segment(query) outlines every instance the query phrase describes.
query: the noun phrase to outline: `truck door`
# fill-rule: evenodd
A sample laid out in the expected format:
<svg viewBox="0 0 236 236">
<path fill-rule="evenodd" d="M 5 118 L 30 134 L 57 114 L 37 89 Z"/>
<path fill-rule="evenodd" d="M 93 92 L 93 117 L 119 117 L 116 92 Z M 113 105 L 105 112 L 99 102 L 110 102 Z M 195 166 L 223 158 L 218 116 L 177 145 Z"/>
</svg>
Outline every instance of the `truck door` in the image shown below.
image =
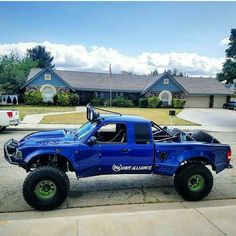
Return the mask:
<svg viewBox="0 0 236 236">
<path fill-rule="evenodd" d="M 136 173 L 151 173 L 152 171 L 153 164 L 154 160 L 154 147 L 153 140 L 151 134 L 151 127 L 149 123 L 134 123 L 133 126 L 133 155 L 134 159 L 133 161 L 133 165 L 136 166 Z"/>
<path fill-rule="evenodd" d="M 129 173 L 133 163 L 133 158 L 132 153 L 131 146 L 129 142 L 129 136 L 128 127 L 126 123 L 107 123 L 99 129 L 95 135 L 97 139 L 97 143 L 101 145 L 101 163 L 100 174 L 114 174 Z"/>
</svg>

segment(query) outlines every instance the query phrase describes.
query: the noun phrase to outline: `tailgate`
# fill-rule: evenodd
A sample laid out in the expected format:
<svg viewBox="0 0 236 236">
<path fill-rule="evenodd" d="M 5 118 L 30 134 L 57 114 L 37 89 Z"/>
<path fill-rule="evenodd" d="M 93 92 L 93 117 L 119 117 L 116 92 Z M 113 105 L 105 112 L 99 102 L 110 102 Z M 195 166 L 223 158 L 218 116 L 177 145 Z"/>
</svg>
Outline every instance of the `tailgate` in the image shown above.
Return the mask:
<svg viewBox="0 0 236 236">
<path fill-rule="evenodd" d="M 13 110 L 9 111 L 13 113 L 11 114 L 10 118 L 9 125 L 18 125 L 20 120 L 19 119 L 19 111 L 15 110 Z"/>
</svg>

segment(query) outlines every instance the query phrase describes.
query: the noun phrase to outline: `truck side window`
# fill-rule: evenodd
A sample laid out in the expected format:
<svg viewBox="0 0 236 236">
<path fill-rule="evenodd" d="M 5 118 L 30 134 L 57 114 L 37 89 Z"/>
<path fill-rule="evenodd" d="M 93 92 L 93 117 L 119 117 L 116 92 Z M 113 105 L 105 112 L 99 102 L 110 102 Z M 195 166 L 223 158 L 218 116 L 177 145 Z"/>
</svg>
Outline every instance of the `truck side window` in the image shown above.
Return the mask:
<svg viewBox="0 0 236 236">
<path fill-rule="evenodd" d="M 135 124 L 135 143 L 138 144 L 149 144 L 150 142 L 150 133 L 148 124 Z"/>
<path fill-rule="evenodd" d="M 127 143 L 127 128 L 125 124 L 119 123 L 108 123 L 100 128 L 95 134 L 96 137 L 98 142 L 101 143 Z"/>
</svg>

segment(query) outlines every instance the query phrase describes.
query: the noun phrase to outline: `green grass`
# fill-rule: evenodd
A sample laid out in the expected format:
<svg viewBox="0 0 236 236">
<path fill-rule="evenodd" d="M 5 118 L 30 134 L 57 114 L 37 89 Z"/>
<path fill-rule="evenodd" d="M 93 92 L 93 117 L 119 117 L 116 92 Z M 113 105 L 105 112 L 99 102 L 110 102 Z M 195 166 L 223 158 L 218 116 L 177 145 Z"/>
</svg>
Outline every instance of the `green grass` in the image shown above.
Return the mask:
<svg viewBox="0 0 236 236">
<path fill-rule="evenodd" d="M 0 105 L 0 110 L 7 109 L 14 109 L 19 111 L 20 113 L 20 119 L 23 119 L 24 116 L 27 115 L 43 113 L 56 112 L 60 112 L 75 111 L 75 107 L 73 106 L 32 106 L 28 105 L 10 106 L 6 106 Z"/>
<path fill-rule="evenodd" d="M 135 115 L 147 118 L 148 119 L 152 120 L 158 124 L 163 125 L 170 125 L 169 109 L 165 109 L 145 108 L 107 108 L 107 109 L 124 114 Z M 86 122 L 87 121 L 85 112 L 81 113 L 75 113 L 59 115 L 53 115 L 45 116 L 42 121 L 41 123 L 58 124 L 81 124 Z M 181 119 L 177 117 L 173 117 L 173 125 L 198 125 L 191 122 Z M 182 109 L 176 109 L 176 114 L 178 114 L 181 110 Z"/>
</svg>

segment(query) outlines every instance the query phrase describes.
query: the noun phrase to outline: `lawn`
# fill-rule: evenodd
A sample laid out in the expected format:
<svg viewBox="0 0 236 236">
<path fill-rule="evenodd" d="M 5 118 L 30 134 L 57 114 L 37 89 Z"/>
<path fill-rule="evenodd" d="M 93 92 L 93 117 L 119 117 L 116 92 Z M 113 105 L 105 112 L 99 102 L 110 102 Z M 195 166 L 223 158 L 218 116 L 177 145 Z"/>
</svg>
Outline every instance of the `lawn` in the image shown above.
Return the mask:
<svg viewBox="0 0 236 236">
<path fill-rule="evenodd" d="M 107 108 L 107 109 L 124 114 L 135 115 L 144 117 L 154 121 L 159 124 L 162 125 L 170 125 L 169 109 L 165 109 L 145 108 Z M 82 113 L 75 113 L 59 115 L 53 115 L 45 116 L 42 121 L 41 123 L 45 123 L 56 124 L 60 123 L 63 124 L 81 124 L 86 122 L 86 113 L 84 112 Z M 197 125 L 193 123 L 179 118 L 174 116 L 173 121 L 173 125 Z M 182 109 L 176 109 L 176 114 L 178 114 L 181 110 Z"/>
<path fill-rule="evenodd" d="M 24 119 L 22 118 L 26 115 L 35 114 L 43 113 L 56 112 L 60 112 L 75 111 L 75 107 L 73 106 L 66 107 L 64 106 L 31 106 L 27 105 L 11 106 L 5 106 L 1 105 L 0 108 L 0 110 L 7 109 L 14 109 L 20 111 L 20 119 Z"/>
</svg>

